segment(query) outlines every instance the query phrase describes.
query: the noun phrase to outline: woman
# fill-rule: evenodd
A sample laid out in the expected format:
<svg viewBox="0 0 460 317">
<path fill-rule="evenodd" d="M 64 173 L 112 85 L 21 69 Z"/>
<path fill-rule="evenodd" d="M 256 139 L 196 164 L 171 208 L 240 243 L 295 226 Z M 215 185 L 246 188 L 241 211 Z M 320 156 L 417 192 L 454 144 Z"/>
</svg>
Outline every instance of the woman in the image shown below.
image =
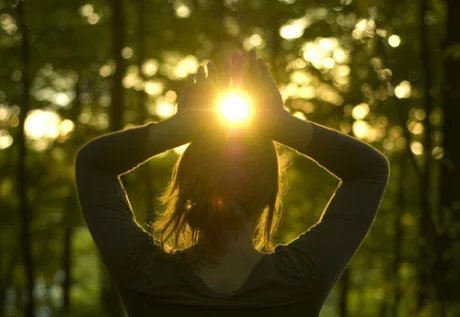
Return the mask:
<svg viewBox="0 0 460 317">
<path fill-rule="evenodd" d="M 249 92 L 254 100 L 256 113 L 249 126 L 236 129 L 227 128 L 220 123 L 211 107 L 218 90 L 216 71 L 212 64 L 208 65 L 208 75 L 200 68 L 195 80 L 189 79 L 179 98 L 177 115 L 167 120 L 109 134 L 96 138 L 81 148 L 76 159 L 76 182 L 81 206 L 86 222 L 105 263 L 116 283 L 129 316 L 148 316 L 185 313 L 192 316 L 234 315 L 269 316 L 317 316 L 325 299 L 369 230 L 386 187 L 389 168 L 384 156 L 366 144 L 332 129 L 298 119 L 285 110 L 279 91 L 265 63 L 252 54 L 235 56 L 229 66 L 231 82 Z M 271 241 L 279 217 L 280 193 L 278 160 L 273 141 L 281 143 L 312 159 L 339 179 L 340 183 L 318 222 L 290 243 L 272 248 Z M 156 217 L 152 236 L 138 225 L 119 177 L 135 168 L 157 154 L 189 142 L 189 146 L 176 165 L 171 183 L 162 197 L 164 212 Z"/>
</svg>

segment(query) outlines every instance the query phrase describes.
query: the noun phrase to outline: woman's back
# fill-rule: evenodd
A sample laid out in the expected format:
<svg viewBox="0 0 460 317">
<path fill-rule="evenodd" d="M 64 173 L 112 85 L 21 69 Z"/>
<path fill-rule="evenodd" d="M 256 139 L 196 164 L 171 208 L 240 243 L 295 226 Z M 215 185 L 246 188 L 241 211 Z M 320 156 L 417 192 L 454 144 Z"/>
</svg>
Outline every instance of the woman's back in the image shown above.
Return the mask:
<svg viewBox="0 0 460 317">
<path fill-rule="evenodd" d="M 315 295 L 312 282 L 310 286 L 301 273 L 293 271 L 293 266 L 299 267 L 301 263 L 289 263 L 295 258 L 285 246 L 278 246 L 275 253 L 262 255 L 252 268 L 248 266 L 246 271 L 242 274 L 228 269 L 200 270 L 201 274 L 197 274 L 194 268 L 185 261 L 181 255 L 165 257 L 161 256 L 149 261 L 143 261 L 153 263 L 153 267 L 144 267 L 145 271 L 131 275 L 130 280 L 126 284 L 118 283 L 120 292 L 127 310 L 131 316 L 145 316 L 158 313 L 162 310 L 169 313 L 186 311 L 195 312 L 197 316 L 210 316 L 215 313 L 223 314 L 228 313 L 249 314 L 257 316 L 257 313 L 273 315 L 289 311 L 291 316 L 317 316 L 322 304 L 321 300 Z M 214 273 L 219 272 L 224 275 L 219 276 Z"/>
<path fill-rule="evenodd" d="M 317 316 L 329 292 L 364 239 L 376 214 L 387 183 L 389 169 L 386 159 L 377 151 L 358 140 L 333 130 L 289 116 L 278 127 L 277 140 L 316 162 L 340 180 L 338 187 L 317 223 L 288 244 L 276 246 L 273 252 L 261 255 L 251 249 L 249 237 L 241 248 L 236 245 L 228 251 L 231 255 L 219 265 L 205 265 L 201 262 L 190 263 L 186 253 L 167 254 L 142 227 L 137 223 L 119 176 L 135 168 L 153 156 L 185 141 L 180 135 L 183 122 L 172 119 L 105 135 L 90 142 L 79 151 L 76 162 L 76 181 L 81 208 L 89 229 L 106 265 L 115 281 L 127 310 L 130 316 L 150 316 L 158 313 L 193 312 L 198 316 L 234 314 L 268 315 Z"/>
</svg>

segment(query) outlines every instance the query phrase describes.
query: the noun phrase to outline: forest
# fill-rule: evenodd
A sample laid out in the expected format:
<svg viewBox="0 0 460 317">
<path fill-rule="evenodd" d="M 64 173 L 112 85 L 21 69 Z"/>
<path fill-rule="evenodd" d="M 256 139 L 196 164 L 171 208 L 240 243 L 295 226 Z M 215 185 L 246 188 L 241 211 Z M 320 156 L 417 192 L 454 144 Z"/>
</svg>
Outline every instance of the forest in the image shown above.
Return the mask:
<svg viewBox="0 0 460 317">
<path fill-rule="evenodd" d="M 178 97 L 186 77 L 212 59 L 221 70 L 226 58 L 236 51 L 253 49 L 268 62 L 280 89 L 285 105 L 295 116 L 340 130 L 374 146 L 389 158 L 391 173 L 385 196 L 370 232 L 323 306 L 321 317 L 373 316 L 386 317 L 410 316 L 443 317 L 460 316 L 460 141 L 460 55 L 460 2 L 453 0 L 322 0 L 73 0 L 0 0 L 0 184 L 0 316 L 98 316 L 117 317 L 126 316 L 123 307 L 81 215 L 74 182 L 74 155 L 83 144 L 102 134 L 168 118 L 175 114 Z M 338 182 L 310 161 L 285 148 L 282 153 L 289 161 L 287 172 L 288 189 L 283 200 L 284 215 L 277 239 L 278 244 L 289 242 L 317 221 Z M 139 223 L 148 228 L 159 206 L 158 196 L 170 181 L 172 167 L 187 145 L 162 153 L 123 178 L 133 208 Z"/>
</svg>

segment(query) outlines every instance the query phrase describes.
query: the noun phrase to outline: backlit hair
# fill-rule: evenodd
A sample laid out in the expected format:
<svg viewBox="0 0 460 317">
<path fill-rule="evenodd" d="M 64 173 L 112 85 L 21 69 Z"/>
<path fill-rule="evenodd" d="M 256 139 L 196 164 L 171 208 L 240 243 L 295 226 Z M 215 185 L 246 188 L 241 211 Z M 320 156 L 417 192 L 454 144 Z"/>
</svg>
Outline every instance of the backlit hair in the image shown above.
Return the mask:
<svg viewBox="0 0 460 317">
<path fill-rule="evenodd" d="M 269 139 L 233 138 L 225 141 L 208 139 L 192 142 L 178 160 L 173 170 L 171 181 L 160 199 L 164 209 L 157 217 L 152 228 L 156 241 L 166 253 L 173 253 L 199 244 L 206 253 L 216 255 L 223 253 L 228 240 L 249 224 L 253 223 L 253 244 L 260 252 L 269 252 L 273 250 L 273 238 L 279 222 L 282 187 L 281 169 L 275 144 Z"/>
</svg>

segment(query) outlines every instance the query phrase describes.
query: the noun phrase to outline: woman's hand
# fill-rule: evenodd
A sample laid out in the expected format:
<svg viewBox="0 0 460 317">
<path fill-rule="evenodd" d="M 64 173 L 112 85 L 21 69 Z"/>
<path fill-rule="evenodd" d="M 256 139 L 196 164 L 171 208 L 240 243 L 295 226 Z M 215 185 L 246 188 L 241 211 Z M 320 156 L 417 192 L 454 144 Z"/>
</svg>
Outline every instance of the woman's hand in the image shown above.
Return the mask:
<svg viewBox="0 0 460 317">
<path fill-rule="evenodd" d="M 249 53 L 237 53 L 232 56 L 230 66 L 230 75 L 234 85 L 247 91 L 252 97 L 255 108 L 255 113 L 252 124 L 256 130 L 266 136 L 276 140 L 281 130 L 286 128 L 286 124 L 294 117 L 284 108 L 284 104 L 278 88 L 265 61 L 257 57 L 254 49 Z"/>
<path fill-rule="evenodd" d="M 214 63 L 207 63 L 207 75 L 203 66 L 200 66 L 196 76 L 190 76 L 187 80 L 180 94 L 177 108 L 177 112 L 173 118 L 177 122 L 183 132 L 189 135 L 189 139 L 192 140 L 202 133 L 206 133 L 210 127 L 210 123 L 216 121 L 213 105 L 219 91 L 217 83 L 218 76 Z"/>
</svg>

